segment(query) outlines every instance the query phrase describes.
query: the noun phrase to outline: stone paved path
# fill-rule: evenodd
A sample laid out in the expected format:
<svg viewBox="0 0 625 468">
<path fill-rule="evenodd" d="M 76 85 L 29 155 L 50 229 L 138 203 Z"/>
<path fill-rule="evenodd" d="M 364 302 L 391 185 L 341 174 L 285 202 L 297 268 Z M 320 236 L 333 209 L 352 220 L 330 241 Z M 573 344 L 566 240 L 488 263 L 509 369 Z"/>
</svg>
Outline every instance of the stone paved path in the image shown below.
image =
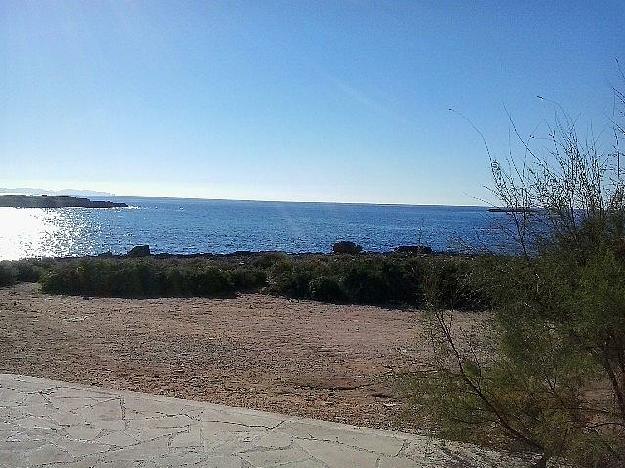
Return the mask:
<svg viewBox="0 0 625 468">
<path fill-rule="evenodd" d="M 212 404 L 130 392 L 112 391 L 62 382 L 0 373 L 0 466 L 143 467 L 183 466 L 220 467 L 381 467 L 456 466 L 529 466 L 527 461 L 467 444 L 462 444 L 397 432 L 373 430 L 320 421 Z"/>
</svg>

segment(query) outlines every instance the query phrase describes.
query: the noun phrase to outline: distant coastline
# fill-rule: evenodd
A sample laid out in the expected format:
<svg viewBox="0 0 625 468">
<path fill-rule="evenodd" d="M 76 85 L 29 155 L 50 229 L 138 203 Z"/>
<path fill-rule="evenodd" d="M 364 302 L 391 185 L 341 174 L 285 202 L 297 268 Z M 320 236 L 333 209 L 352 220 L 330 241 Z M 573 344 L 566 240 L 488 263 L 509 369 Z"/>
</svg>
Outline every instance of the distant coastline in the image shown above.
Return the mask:
<svg viewBox="0 0 625 468">
<path fill-rule="evenodd" d="M 108 192 L 95 191 L 91 190 L 73 189 L 50 190 L 38 188 L 24 187 L 18 187 L 12 188 L 0 187 L 0 194 L 15 195 L 32 195 L 63 196 L 65 195 L 69 196 L 93 198 L 107 197 L 108 198 L 117 196 L 115 194 Z"/>
<path fill-rule="evenodd" d="M 51 196 L 43 195 L 39 196 L 21 195 L 0 195 L 0 207 L 29 208 L 60 208 L 71 207 L 94 208 L 106 208 L 127 207 L 127 203 L 106 201 L 93 201 L 87 198 L 76 197 L 63 195 L 59 196 Z"/>
</svg>

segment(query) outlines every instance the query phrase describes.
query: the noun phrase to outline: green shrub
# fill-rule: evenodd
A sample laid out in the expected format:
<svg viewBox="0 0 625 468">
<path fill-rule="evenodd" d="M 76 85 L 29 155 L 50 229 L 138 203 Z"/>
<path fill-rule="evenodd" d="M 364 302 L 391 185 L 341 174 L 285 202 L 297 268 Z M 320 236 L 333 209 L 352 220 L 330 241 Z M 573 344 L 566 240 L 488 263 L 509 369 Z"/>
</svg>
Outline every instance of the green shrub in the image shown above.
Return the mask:
<svg viewBox="0 0 625 468">
<path fill-rule="evenodd" d="M 39 281 L 39 278 L 45 273 L 46 269 L 36 261 L 26 260 L 21 261 L 13 262 L 13 265 L 16 271 L 16 280 L 19 282 L 28 282 L 33 283 Z"/>
<path fill-rule="evenodd" d="M 427 328 L 433 345 L 434 371 L 420 377 L 411 392 L 416 404 L 413 408 L 432 420 L 450 437 L 481 443 L 495 443 L 537 452 L 541 458 L 536 466 L 547 466 L 550 459 L 556 459 L 555 465 L 602 467 L 625 467 L 625 255 L 625 183 L 611 153 L 601 153 L 594 139 L 578 139 L 573 119 L 559 115 L 555 126 L 549 128 L 550 149 L 534 148 L 524 140 L 524 151 L 517 157 L 510 155 L 506 165 L 492 158 L 493 190 L 500 205 L 508 208 L 511 229 L 502 230 L 507 250 L 521 253 L 517 258 L 486 258 L 462 264 L 434 265 L 429 289 L 434 306 L 474 306 L 473 291 L 493 300 L 494 309 L 482 326 L 482 342 L 476 347 L 471 338 L 453 331 L 451 318 L 444 310 L 434 310 Z M 623 136 L 623 126 L 615 125 L 614 134 Z M 625 107 L 625 95 L 617 92 L 617 96 Z"/>
<path fill-rule="evenodd" d="M 356 260 L 345 267 L 341 273 L 343 289 L 350 301 L 357 303 L 372 304 L 404 303 L 416 306 L 420 305 L 422 301 L 422 277 L 420 268 L 411 268 L 408 263 L 386 259 Z"/>
<path fill-rule="evenodd" d="M 223 297 L 234 295 L 235 285 L 229 273 L 218 268 L 209 266 L 196 267 L 177 265 L 158 264 L 151 260 L 84 260 L 55 266 L 41 278 L 43 292 L 61 294 L 124 297 L 194 296 Z M 251 273 L 248 282 L 256 277 Z"/>
<path fill-rule="evenodd" d="M 178 297 L 191 296 L 185 275 L 181 269 L 174 267 L 167 267 L 163 273 L 164 289 L 164 295 L 171 297 Z"/>
<path fill-rule="evenodd" d="M 354 265 L 345 272 L 342 283 L 347 295 L 351 301 L 359 303 L 374 304 L 381 304 L 389 301 L 391 295 L 389 291 L 389 284 L 379 271 L 366 264 L 360 263 Z"/>
<path fill-rule="evenodd" d="M 334 276 L 320 276 L 313 279 L 309 282 L 309 294 L 311 299 L 327 302 L 344 302 L 346 299 L 346 295 L 341 286 L 339 281 Z"/>
<path fill-rule="evenodd" d="M 241 291 L 252 291 L 257 290 L 267 285 L 267 275 L 265 271 L 257 268 L 244 268 L 240 267 L 228 272 L 229 275 L 235 289 Z"/>
<path fill-rule="evenodd" d="M 269 291 L 273 293 L 298 298 L 309 298 L 310 292 L 309 282 L 321 273 L 318 272 L 318 266 L 309 262 L 303 263 L 297 263 L 289 261 L 287 262 L 279 262 L 273 265 L 269 274 Z"/>
<path fill-rule="evenodd" d="M 268 252 L 261 254 L 256 258 L 252 261 L 252 266 L 259 269 L 265 270 L 269 269 L 275 265 L 276 263 L 287 262 L 289 258 L 287 254 L 280 252 Z"/>
<path fill-rule="evenodd" d="M 0 287 L 9 286 L 14 284 L 17 280 L 17 272 L 15 268 L 8 262 L 0 262 Z"/>
<path fill-rule="evenodd" d="M 483 259 L 466 259 L 455 257 L 439 258 L 430 264 L 427 276 L 427 295 L 431 304 L 437 308 L 474 311 L 486 310 L 492 306 L 492 300 L 489 293 L 488 282 L 489 272 L 487 270 L 504 259 L 498 259 L 487 262 Z"/>
<path fill-rule="evenodd" d="M 408 304 L 416 307 L 423 303 L 423 286 L 425 269 L 421 259 L 389 258 L 379 255 L 373 255 L 356 258 L 343 256 L 338 257 L 324 256 L 302 259 L 295 258 L 291 260 L 277 263 L 269 270 L 269 292 L 293 297 L 306 298 L 323 301 L 371 304 Z"/>
<path fill-rule="evenodd" d="M 194 270 L 188 273 L 187 279 L 192 291 L 193 295 L 197 296 L 214 297 L 226 297 L 234 295 L 235 291 L 234 285 L 229 275 L 223 271 L 213 267 L 206 267 L 205 269 L 199 270 Z"/>
<path fill-rule="evenodd" d="M 237 259 L 219 257 L 182 259 L 176 258 L 88 258 L 52 261 L 48 263 L 30 262 L 6 264 L 10 282 L 40 279 L 44 292 L 64 294 L 123 297 L 228 296 L 237 291 L 265 291 L 274 294 L 322 301 L 419 306 L 423 305 L 426 289 L 430 299 L 447 306 L 462 309 L 483 308 L 481 284 L 473 279 L 481 276 L 479 263 L 461 258 L 390 256 L 366 254 L 357 257 L 324 255 L 289 256 L 279 253 L 269 253 L 250 258 L 249 263 L 244 263 Z"/>
</svg>

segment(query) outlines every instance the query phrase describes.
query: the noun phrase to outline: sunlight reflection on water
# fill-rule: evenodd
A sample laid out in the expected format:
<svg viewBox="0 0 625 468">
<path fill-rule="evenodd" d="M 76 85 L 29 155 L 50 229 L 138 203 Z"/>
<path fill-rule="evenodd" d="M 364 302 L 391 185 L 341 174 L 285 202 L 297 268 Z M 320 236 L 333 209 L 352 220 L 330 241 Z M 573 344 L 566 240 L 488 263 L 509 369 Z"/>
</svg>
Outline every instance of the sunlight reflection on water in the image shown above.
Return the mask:
<svg viewBox="0 0 625 468">
<path fill-rule="evenodd" d="M 85 236 L 87 229 L 87 223 L 84 215 L 80 210 L 72 209 L 30 209 L 0 208 L 0 259 L 13 260 L 28 257 L 65 256 L 72 255 L 80 244 L 86 242 Z"/>
</svg>

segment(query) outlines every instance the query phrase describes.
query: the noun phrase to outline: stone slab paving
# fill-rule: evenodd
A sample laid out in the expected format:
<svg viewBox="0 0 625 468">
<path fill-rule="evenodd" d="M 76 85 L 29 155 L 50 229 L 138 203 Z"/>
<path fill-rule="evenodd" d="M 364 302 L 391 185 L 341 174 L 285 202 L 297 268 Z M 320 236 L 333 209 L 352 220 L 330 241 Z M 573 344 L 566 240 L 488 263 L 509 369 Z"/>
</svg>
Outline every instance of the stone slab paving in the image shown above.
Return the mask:
<svg viewBox="0 0 625 468">
<path fill-rule="evenodd" d="M 530 460 L 483 449 L 473 445 L 456 443 L 413 434 L 375 430 L 226 406 L 124 391 L 114 391 L 51 380 L 0 373 L 0 466 L 15 467 L 39 466 L 100 467 L 152 467 L 175 466 L 228 467 L 414 467 L 437 466 L 479 467 L 492 466 L 522 467 L 530 465 Z"/>
</svg>

